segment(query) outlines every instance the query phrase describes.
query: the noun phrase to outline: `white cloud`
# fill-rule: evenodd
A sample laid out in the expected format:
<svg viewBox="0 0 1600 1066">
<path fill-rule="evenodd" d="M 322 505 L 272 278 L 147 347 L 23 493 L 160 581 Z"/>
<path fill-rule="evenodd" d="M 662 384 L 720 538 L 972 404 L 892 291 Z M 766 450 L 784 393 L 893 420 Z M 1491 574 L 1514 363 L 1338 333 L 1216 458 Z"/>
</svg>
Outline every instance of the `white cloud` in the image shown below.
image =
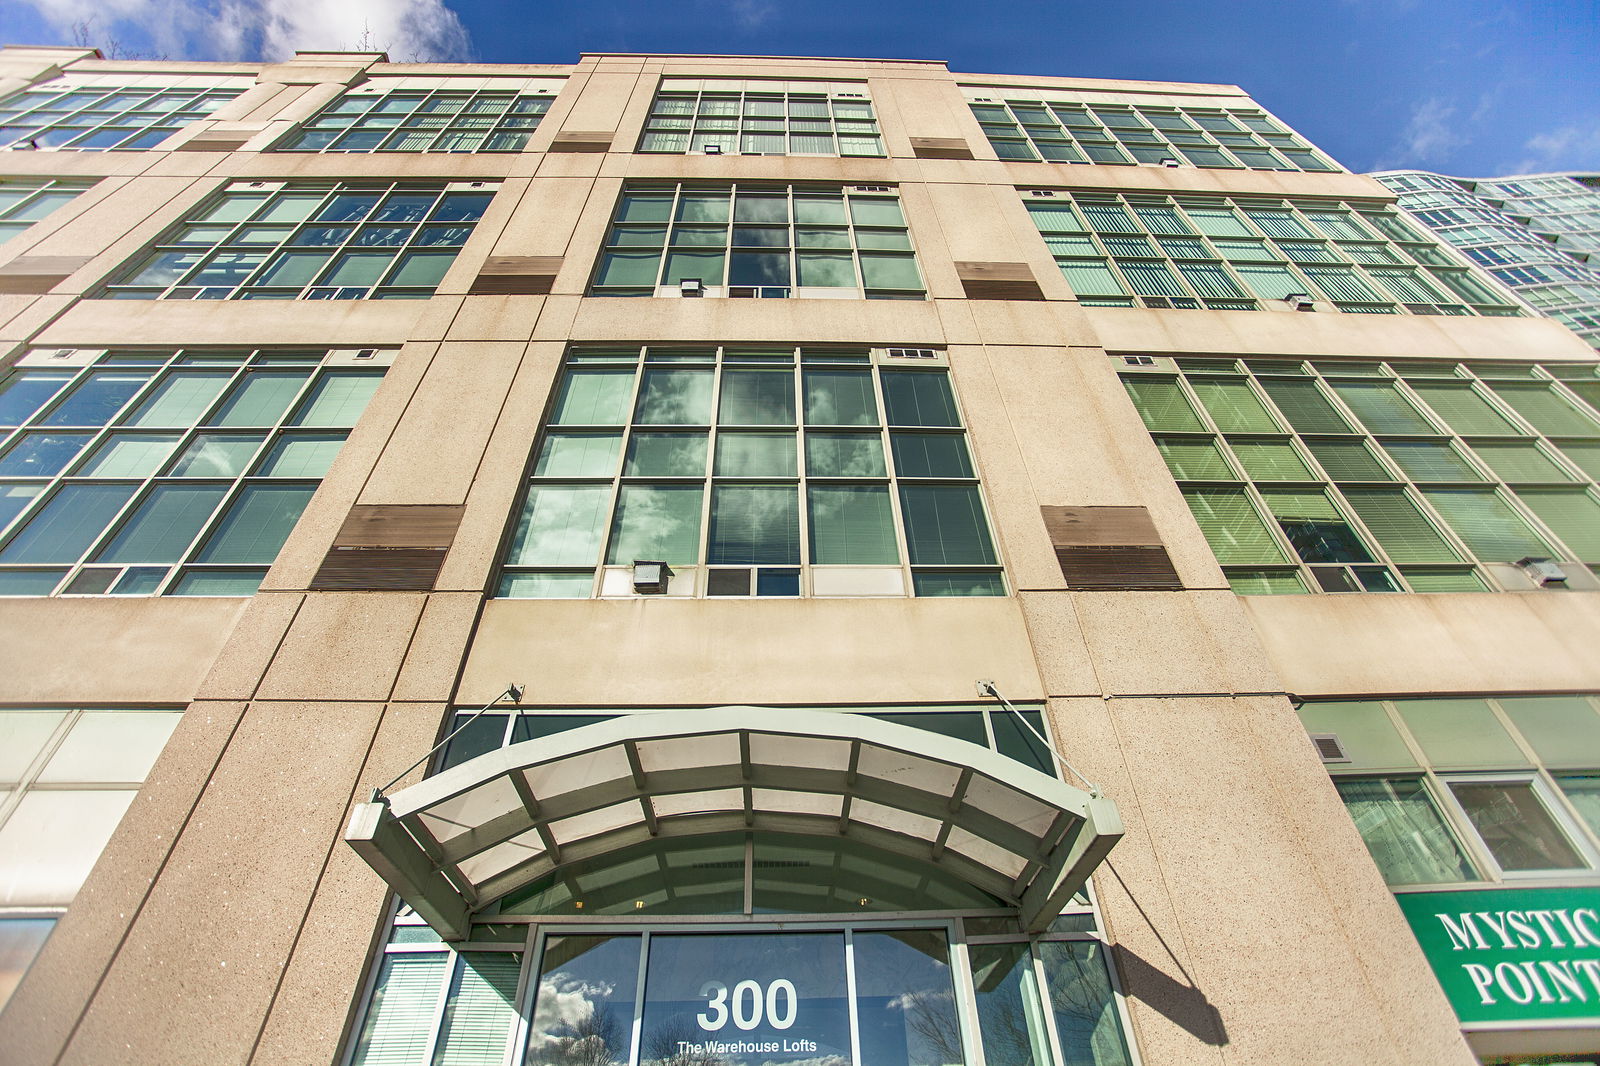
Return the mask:
<svg viewBox="0 0 1600 1066">
<path fill-rule="evenodd" d="M 1566 171 L 1600 167 L 1600 122 L 1587 128 L 1572 125 L 1538 134 L 1528 139 L 1522 147 L 1526 155 L 1514 165 L 1503 169 L 1505 173 L 1516 174 Z"/>
<path fill-rule="evenodd" d="M 1446 157 L 1452 152 L 1468 143 L 1469 138 L 1457 130 L 1452 121 L 1457 111 L 1456 106 L 1437 96 L 1417 103 L 1399 143 L 1384 157 L 1379 160 L 1374 169 L 1382 170 L 1415 168 Z"/>
<path fill-rule="evenodd" d="M 66 33 L 87 22 L 90 43 L 104 46 L 113 40 L 175 58 L 226 60 L 283 60 L 299 49 L 353 50 L 358 49 L 386 50 L 395 61 L 457 61 L 469 58 L 472 42 L 460 18 L 441 0 L 142 0 L 27 0 L 54 26 Z"/>
<path fill-rule="evenodd" d="M 735 21 L 743 30 L 752 30 L 760 27 L 771 21 L 778 11 L 777 4 L 771 0 L 730 0 L 729 7 Z"/>
</svg>

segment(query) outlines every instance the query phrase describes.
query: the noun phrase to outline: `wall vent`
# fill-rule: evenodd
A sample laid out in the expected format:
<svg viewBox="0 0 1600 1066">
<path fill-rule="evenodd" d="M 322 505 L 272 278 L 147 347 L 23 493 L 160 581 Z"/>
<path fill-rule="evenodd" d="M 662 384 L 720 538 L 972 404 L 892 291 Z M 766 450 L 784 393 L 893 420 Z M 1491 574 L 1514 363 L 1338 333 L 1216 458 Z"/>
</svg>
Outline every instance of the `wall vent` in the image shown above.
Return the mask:
<svg viewBox="0 0 1600 1066">
<path fill-rule="evenodd" d="M 1145 507 L 1134 506 L 1042 506 L 1040 511 L 1068 589 L 1090 591 L 1123 590 L 1181 590 L 1183 585 Z"/>
<path fill-rule="evenodd" d="M 1056 197 L 1056 192 L 1052 190 L 1030 190 L 1029 195 L 1036 197 Z"/>
<path fill-rule="evenodd" d="M 551 153 L 604 153 L 610 150 L 614 133 L 607 131 L 561 131 L 552 141 L 547 151 Z"/>
<path fill-rule="evenodd" d="M 926 348 L 915 348 L 891 347 L 886 349 L 887 357 L 901 359 L 934 359 L 938 356 L 934 349 Z"/>
<path fill-rule="evenodd" d="M 961 138 L 910 137 L 910 141 L 914 154 L 917 158 L 938 159 L 952 159 L 969 160 L 975 158 L 966 140 Z"/>
<path fill-rule="evenodd" d="M 431 591 L 459 526 L 464 507 L 460 505 L 356 505 L 351 510 L 308 588 L 314 591 Z"/>
<path fill-rule="evenodd" d="M 1154 358 L 1146 355 L 1130 355 L 1123 357 L 1125 364 L 1132 366 L 1154 366 L 1155 362 Z"/>
<path fill-rule="evenodd" d="M 486 261 L 469 289 L 469 295 L 542 295 L 551 293 L 555 278 L 562 264 L 562 256 L 492 256 Z"/>
<path fill-rule="evenodd" d="M 956 262 L 955 266 L 967 299 L 1043 301 L 1045 296 L 1026 263 Z"/>
<path fill-rule="evenodd" d="M 884 185 L 858 185 L 851 187 L 851 191 L 866 193 L 885 193 L 893 191 L 892 187 Z"/>
<path fill-rule="evenodd" d="M 1347 763 L 1351 761 L 1337 734 L 1311 734 L 1310 739 L 1322 762 L 1327 763 Z"/>
</svg>

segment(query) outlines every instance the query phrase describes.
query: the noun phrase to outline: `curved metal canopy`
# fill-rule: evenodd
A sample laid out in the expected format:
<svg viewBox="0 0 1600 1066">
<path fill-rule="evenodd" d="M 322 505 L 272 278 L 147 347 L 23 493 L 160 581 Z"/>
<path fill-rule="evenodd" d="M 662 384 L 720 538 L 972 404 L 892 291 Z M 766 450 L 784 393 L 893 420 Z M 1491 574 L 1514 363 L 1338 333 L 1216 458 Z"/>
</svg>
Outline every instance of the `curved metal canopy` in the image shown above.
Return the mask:
<svg viewBox="0 0 1600 1066">
<path fill-rule="evenodd" d="M 345 838 L 403 899 L 448 940 L 464 939 L 476 911 L 543 876 L 647 840 L 749 830 L 855 839 L 887 853 L 934 863 L 983 891 L 1016 904 L 1026 929 L 1044 929 L 1124 832 L 1115 805 L 978 745 L 858 714 L 747 707 L 629 715 L 492 751 L 355 810 Z"/>
</svg>

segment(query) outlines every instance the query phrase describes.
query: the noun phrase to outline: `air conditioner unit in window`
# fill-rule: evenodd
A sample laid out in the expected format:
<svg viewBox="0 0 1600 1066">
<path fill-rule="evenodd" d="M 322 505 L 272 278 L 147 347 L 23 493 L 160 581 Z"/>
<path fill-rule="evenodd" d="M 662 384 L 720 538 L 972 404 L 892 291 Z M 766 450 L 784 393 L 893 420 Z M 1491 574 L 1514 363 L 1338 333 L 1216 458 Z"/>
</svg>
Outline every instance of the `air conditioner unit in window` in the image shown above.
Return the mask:
<svg viewBox="0 0 1600 1066">
<path fill-rule="evenodd" d="M 1160 161 L 1162 166 L 1170 168 L 1177 168 L 1181 166 L 1180 162 L 1176 158 L 1170 157 L 1165 157 Z"/>
<path fill-rule="evenodd" d="M 696 298 L 704 296 L 704 285 L 701 279 L 682 279 L 680 283 L 680 296 L 686 298 Z"/>
<path fill-rule="evenodd" d="M 666 592 L 673 573 L 664 561 L 636 561 L 633 565 L 632 583 L 634 592 L 642 594 L 660 594 Z"/>
<path fill-rule="evenodd" d="M 1557 586 L 1565 586 L 1568 580 L 1568 575 L 1562 566 L 1552 559 L 1539 557 L 1524 557 L 1515 564 L 1525 572 L 1534 582 L 1542 587 Z"/>
<path fill-rule="evenodd" d="M 1296 293 L 1283 296 L 1284 302 L 1297 311 L 1313 311 L 1315 306 L 1312 298 L 1309 294 Z"/>
</svg>

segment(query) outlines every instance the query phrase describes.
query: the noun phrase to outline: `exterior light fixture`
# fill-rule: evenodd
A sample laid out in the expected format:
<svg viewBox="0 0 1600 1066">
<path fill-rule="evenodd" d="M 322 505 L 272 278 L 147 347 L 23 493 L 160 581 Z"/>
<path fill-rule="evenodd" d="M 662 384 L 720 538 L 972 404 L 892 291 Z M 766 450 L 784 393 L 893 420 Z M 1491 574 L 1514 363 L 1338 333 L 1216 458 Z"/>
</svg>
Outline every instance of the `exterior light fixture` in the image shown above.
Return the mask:
<svg viewBox="0 0 1600 1066">
<path fill-rule="evenodd" d="M 633 588 L 636 593 L 645 594 L 661 594 L 666 592 L 672 573 L 666 562 L 656 561 L 640 561 L 636 560 L 633 565 Z"/>
</svg>

